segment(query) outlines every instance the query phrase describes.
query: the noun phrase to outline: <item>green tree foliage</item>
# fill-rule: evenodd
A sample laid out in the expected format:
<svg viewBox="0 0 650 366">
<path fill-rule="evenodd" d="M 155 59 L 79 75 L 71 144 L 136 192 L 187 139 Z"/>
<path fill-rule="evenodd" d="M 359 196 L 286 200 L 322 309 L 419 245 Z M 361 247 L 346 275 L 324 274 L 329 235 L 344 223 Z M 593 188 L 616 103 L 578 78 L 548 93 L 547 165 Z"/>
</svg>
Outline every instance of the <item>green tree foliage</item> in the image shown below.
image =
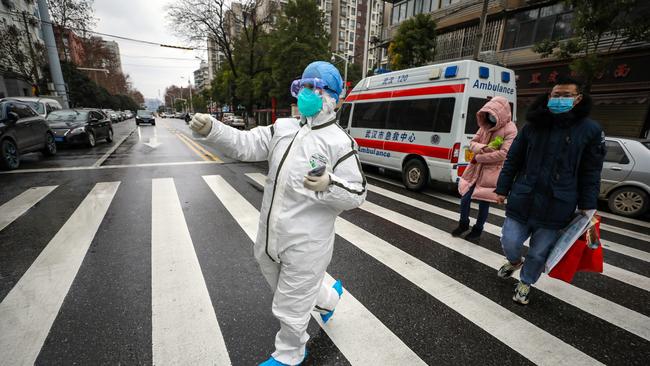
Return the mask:
<svg viewBox="0 0 650 366">
<path fill-rule="evenodd" d="M 585 79 L 587 92 L 589 91 L 594 77 L 605 70 L 611 60 L 610 55 L 631 42 L 650 39 L 650 6 L 646 0 L 566 0 L 565 2 L 574 9 L 572 27 L 575 36 L 566 40 L 553 40 L 547 39 L 534 46 L 534 51 L 540 54 L 542 58 L 554 56 L 560 59 L 572 60 L 570 68 Z"/>
<path fill-rule="evenodd" d="M 112 95 L 104 88 L 98 85 L 75 67 L 72 63 L 62 62 L 61 65 L 63 74 L 68 86 L 70 102 L 70 107 L 80 107 L 107 108 L 117 110 L 135 110 L 140 109 L 138 104 L 129 95 Z"/>
<path fill-rule="evenodd" d="M 279 106 L 285 107 L 296 101 L 290 96 L 289 89 L 292 81 L 300 77 L 304 69 L 309 63 L 319 60 L 329 60 L 331 55 L 328 48 L 329 42 L 329 36 L 325 29 L 323 14 L 314 1 L 310 0 L 290 0 L 284 8 L 284 13 L 280 16 L 275 30 L 270 35 L 271 45 L 269 55 L 269 63 L 271 67 L 271 73 L 270 78 L 258 78 L 258 82 L 265 82 L 272 81 L 271 95 L 277 98 Z"/>
<path fill-rule="evenodd" d="M 391 66 L 393 70 L 397 70 L 425 65 L 434 60 L 436 49 L 436 23 L 433 19 L 430 14 L 417 14 L 417 15 L 403 22 L 398 28 L 397 33 L 389 46 L 389 53 L 391 61 Z"/>
</svg>

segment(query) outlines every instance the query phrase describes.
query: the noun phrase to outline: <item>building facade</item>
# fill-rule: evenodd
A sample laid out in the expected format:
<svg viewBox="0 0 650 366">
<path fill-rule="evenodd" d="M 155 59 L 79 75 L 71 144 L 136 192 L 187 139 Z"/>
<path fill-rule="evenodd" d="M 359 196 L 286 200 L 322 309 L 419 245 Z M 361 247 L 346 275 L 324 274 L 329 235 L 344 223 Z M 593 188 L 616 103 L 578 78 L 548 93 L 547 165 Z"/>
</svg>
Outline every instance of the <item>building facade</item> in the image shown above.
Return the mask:
<svg viewBox="0 0 650 366">
<path fill-rule="evenodd" d="M 10 27 L 20 35 L 21 52 L 28 57 L 31 57 L 32 52 L 41 52 L 36 48 L 43 45 L 43 41 L 42 32 L 40 24 L 40 16 L 36 2 L 24 1 L 0 1 L 0 25 L 5 32 Z M 0 98 L 11 96 L 27 96 L 32 95 L 32 81 L 35 72 L 37 79 L 42 77 L 41 69 L 31 67 L 28 73 L 19 65 L 14 64 L 7 55 L 3 55 L 0 59 Z"/>
<path fill-rule="evenodd" d="M 193 72 L 194 76 L 194 83 L 196 87 L 200 90 L 204 89 L 210 85 L 209 81 L 210 81 L 208 73 L 208 63 L 204 61 L 201 61 L 199 69 L 198 69 Z"/>
<path fill-rule="evenodd" d="M 114 64 L 112 65 L 119 73 L 123 73 L 121 63 L 121 59 L 120 54 L 119 45 L 117 42 L 113 41 L 108 41 L 104 40 L 103 42 L 103 46 L 111 53 Z"/>
<path fill-rule="evenodd" d="M 543 58 L 533 50 L 534 45 L 545 39 L 564 40 L 572 37 L 573 10 L 561 1 L 535 0 L 489 0 L 486 28 L 479 59 L 487 62 L 500 64 L 515 70 L 518 90 L 517 119 L 519 124 L 524 123 L 526 111 L 537 95 L 547 92 L 559 75 L 572 73 L 569 67 L 571 60 L 562 60 L 551 57 Z M 609 42 L 604 42 L 605 47 L 598 52 L 609 62 L 605 72 L 594 80 L 591 93 L 594 102 L 592 117 L 599 121 L 608 135 L 630 137 L 647 137 L 650 130 L 650 71 L 644 66 L 650 58 L 650 42 L 628 43 L 623 47 L 610 43 L 622 41 L 613 39 Z M 389 24 L 382 32 L 381 45 L 386 49 L 401 22 L 419 13 L 430 13 L 437 23 L 437 41 L 435 62 L 472 58 L 478 32 L 483 0 L 404 0 L 393 2 Z M 645 2 L 640 12 L 650 12 L 650 2 Z"/>
</svg>

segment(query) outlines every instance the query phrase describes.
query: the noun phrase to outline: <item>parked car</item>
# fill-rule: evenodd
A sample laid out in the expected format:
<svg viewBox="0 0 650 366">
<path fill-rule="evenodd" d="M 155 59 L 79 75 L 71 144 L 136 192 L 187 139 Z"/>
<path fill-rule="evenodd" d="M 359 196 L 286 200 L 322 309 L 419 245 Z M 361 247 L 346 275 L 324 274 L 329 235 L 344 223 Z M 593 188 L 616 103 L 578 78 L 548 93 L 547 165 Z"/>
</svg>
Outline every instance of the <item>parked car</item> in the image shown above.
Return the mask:
<svg viewBox="0 0 650 366">
<path fill-rule="evenodd" d="M 606 137 L 607 150 L 601 178 L 600 198 L 608 201 L 608 206 L 613 213 L 624 216 L 635 217 L 644 215 L 650 207 L 650 140 L 642 140 L 612 137 Z"/>
<path fill-rule="evenodd" d="M 133 114 L 132 111 L 128 110 L 126 111 L 124 111 L 125 115 L 125 119 L 127 120 L 133 118 Z"/>
<path fill-rule="evenodd" d="M 61 104 L 55 99 L 50 98 L 34 97 L 16 97 L 12 99 L 18 100 L 27 104 L 38 113 L 41 117 L 45 118 L 51 112 L 57 110 L 61 110 L 62 108 Z"/>
<path fill-rule="evenodd" d="M 109 109 L 105 109 L 103 110 L 102 110 L 109 118 L 112 123 L 116 123 L 120 121 L 117 112 L 114 111 Z"/>
<path fill-rule="evenodd" d="M 123 121 L 127 119 L 126 112 L 124 111 L 119 111 L 120 120 Z"/>
<path fill-rule="evenodd" d="M 136 124 L 139 125 L 142 123 L 149 123 L 155 126 L 155 118 L 152 112 L 148 110 L 138 110 L 136 114 Z"/>
<path fill-rule="evenodd" d="M 98 140 L 104 139 L 109 143 L 113 141 L 113 130 L 111 120 L 97 109 L 68 109 L 53 112 L 48 116 L 47 120 L 55 135 L 55 139 L 57 143 L 68 144 L 85 144 L 91 147 L 95 146 Z"/>
<path fill-rule="evenodd" d="M 17 100 L 7 99 L 2 99 L 0 102 L 0 168 L 5 169 L 15 169 L 19 167 L 21 154 L 38 151 L 40 151 L 47 156 L 55 155 L 57 151 L 54 135 L 47 122 L 33 109 L 27 104 Z"/>
<path fill-rule="evenodd" d="M 178 118 L 178 119 L 182 118 L 183 114 L 182 112 L 176 112 L 173 114 L 173 118 Z"/>
<path fill-rule="evenodd" d="M 229 123 L 230 126 L 241 129 L 245 129 L 245 127 L 246 127 L 244 118 L 240 116 L 235 115 L 230 118 Z"/>
<path fill-rule="evenodd" d="M 221 121 L 225 124 L 230 125 L 230 123 L 233 117 L 235 116 L 234 113 L 223 113 L 222 119 Z"/>
</svg>

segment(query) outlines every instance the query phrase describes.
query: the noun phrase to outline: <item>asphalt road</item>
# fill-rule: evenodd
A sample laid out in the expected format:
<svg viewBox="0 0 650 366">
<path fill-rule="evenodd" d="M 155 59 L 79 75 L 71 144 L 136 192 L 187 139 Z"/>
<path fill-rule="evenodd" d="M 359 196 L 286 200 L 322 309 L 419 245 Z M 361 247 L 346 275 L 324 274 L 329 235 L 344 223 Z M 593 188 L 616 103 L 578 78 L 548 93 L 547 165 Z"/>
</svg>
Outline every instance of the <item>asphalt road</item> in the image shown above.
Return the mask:
<svg viewBox="0 0 650 366">
<path fill-rule="evenodd" d="M 115 142 L 91 148 L 61 148 L 57 156 L 48 160 L 36 153 L 26 157 L 18 171 L 0 172 L 0 365 L 199 364 L 255 365 L 270 356 L 278 324 L 270 311 L 272 295 L 252 256 L 252 237 L 261 201 L 266 163 L 239 163 L 193 139 L 184 121 L 158 118 L 156 126 L 136 126 L 132 120 L 115 124 Z M 647 365 L 650 355 L 650 222 L 604 216 L 602 234 L 605 251 L 605 273 L 579 273 L 571 285 L 543 276 L 525 308 L 510 301 L 516 280 L 498 280 L 496 270 L 504 261 L 498 241 L 504 212 L 493 208 L 480 243 L 450 237 L 458 212 L 457 198 L 433 188 L 419 194 L 404 190 L 396 178 L 369 171 L 367 204 L 341 215 L 329 276 L 342 280 L 346 291 L 332 320 L 325 326 L 311 319 L 308 365 L 432 365 L 571 364 Z"/>
</svg>

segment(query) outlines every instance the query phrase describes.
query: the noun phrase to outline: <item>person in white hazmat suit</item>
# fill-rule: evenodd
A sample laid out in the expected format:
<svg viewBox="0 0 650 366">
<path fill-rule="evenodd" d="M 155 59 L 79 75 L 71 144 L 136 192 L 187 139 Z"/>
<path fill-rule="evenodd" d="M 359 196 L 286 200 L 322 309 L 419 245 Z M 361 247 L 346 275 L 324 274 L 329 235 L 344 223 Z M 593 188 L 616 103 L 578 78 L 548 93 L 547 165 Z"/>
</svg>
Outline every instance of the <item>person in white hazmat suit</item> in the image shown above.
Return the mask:
<svg viewBox="0 0 650 366">
<path fill-rule="evenodd" d="M 308 354 L 305 345 L 309 337 L 307 330 L 311 311 L 318 311 L 325 323 L 329 320 L 343 292 L 341 282 L 336 280 L 335 285 L 324 283 L 324 276 L 332 256 L 335 233 L 335 219 L 342 211 L 357 208 L 366 198 L 366 182 L 357 154 L 358 147 L 352 138 L 338 125 L 334 109 L 342 89 L 342 81 L 339 71 L 330 63 L 318 61 L 306 66 L 301 79 L 292 82 L 291 93 L 297 100 L 301 119 L 289 118 L 278 119 L 274 125 L 255 128 L 249 131 L 240 131 L 225 125 L 205 113 L 195 115 L 189 127 L 230 157 L 243 161 L 269 161 L 269 170 L 266 181 L 254 253 L 263 274 L 274 292 L 272 312 L 282 325 L 275 339 L 275 351 L 262 365 L 297 365 L 302 363 Z"/>
</svg>

